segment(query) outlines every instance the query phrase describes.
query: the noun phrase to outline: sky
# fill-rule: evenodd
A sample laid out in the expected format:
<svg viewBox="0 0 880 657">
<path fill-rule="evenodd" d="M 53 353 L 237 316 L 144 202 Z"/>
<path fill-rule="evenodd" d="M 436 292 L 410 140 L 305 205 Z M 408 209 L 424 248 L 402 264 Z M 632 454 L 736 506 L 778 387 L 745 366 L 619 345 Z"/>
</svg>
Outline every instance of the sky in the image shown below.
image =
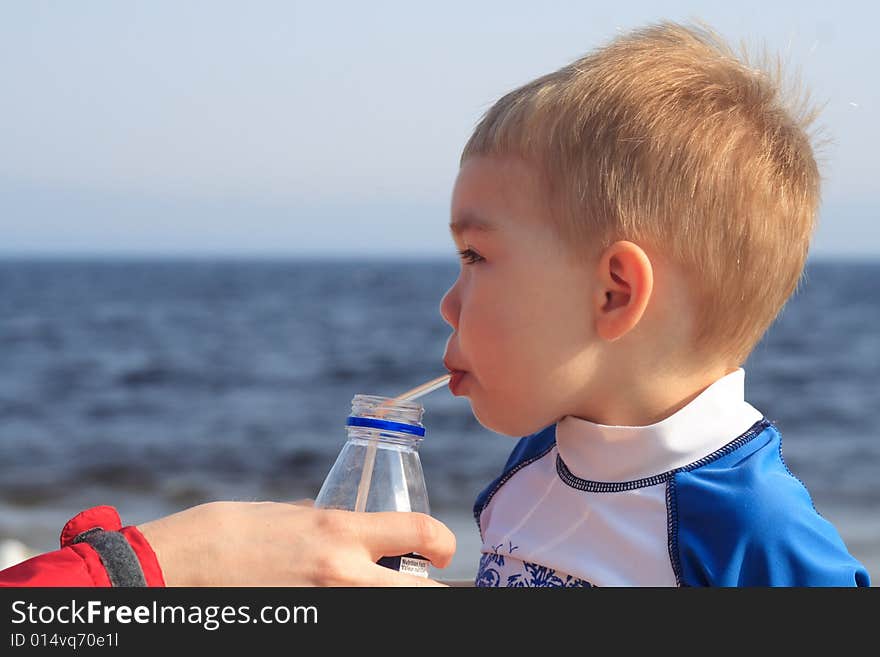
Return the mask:
<svg viewBox="0 0 880 657">
<path fill-rule="evenodd" d="M 482 114 L 503 94 L 598 47 L 620 33 L 661 20 L 706 22 L 732 43 L 781 55 L 791 78 L 799 77 L 822 110 L 818 125 L 828 142 L 818 154 L 825 183 L 812 256 L 880 258 L 880 200 L 874 156 L 880 144 L 879 6 L 866 2 L 733 2 L 637 0 L 629 2 L 446 1 L 441 3 L 153 0 L 52 2 L 0 0 L 0 253 L 16 255 L 169 255 L 429 257 L 455 256 L 448 230 L 450 198 L 462 147 Z"/>
</svg>

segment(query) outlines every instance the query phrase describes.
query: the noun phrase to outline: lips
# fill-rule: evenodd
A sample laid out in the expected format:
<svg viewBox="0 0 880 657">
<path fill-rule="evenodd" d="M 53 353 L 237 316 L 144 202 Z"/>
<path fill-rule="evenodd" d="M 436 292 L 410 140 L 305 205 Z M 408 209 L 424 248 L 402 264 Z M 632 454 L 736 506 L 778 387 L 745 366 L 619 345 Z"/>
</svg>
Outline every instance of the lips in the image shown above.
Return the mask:
<svg viewBox="0 0 880 657">
<path fill-rule="evenodd" d="M 459 396 L 462 382 L 462 379 L 466 376 L 466 372 L 460 371 L 453 371 L 450 380 L 448 384 L 450 391 L 454 396 Z"/>
<path fill-rule="evenodd" d="M 461 383 L 466 374 L 464 370 L 458 368 L 452 365 L 448 360 L 444 358 L 444 365 L 451 375 L 451 377 L 448 386 L 452 394 L 457 396 L 461 387 Z"/>
</svg>

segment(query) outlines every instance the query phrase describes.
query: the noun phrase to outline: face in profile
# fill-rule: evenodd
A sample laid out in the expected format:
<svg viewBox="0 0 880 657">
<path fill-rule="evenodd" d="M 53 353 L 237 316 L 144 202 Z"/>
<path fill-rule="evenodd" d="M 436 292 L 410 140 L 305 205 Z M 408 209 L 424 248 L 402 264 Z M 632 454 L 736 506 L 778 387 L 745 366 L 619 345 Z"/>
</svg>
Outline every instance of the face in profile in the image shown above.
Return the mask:
<svg viewBox="0 0 880 657">
<path fill-rule="evenodd" d="M 451 232 L 461 259 L 459 276 L 441 301 L 440 312 L 453 331 L 447 342 L 444 364 L 455 374 L 449 384 L 453 394 L 468 397 L 477 420 L 490 430 L 513 436 L 527 435 L 550 424 L 563 415 L 583 390 L 595 357 L 596 339 L 591 320 L 592 285 L 589 265 L 571 258 L 550 222 L 547 199 L 530 164 L 518 159 L 478 156 L 465 160 L 454 185 L 451 207 Z"/>
</svg>

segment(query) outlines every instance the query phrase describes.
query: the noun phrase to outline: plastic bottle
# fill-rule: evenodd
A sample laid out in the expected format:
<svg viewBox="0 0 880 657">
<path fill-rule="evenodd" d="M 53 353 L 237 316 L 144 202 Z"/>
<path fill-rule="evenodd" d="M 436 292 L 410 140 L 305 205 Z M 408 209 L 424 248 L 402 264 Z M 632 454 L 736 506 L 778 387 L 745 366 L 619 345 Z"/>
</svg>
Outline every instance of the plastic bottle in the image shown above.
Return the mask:
<svg viewBox="0 0 880 657">
<path fill-rule="evenodd" d="M 416 402 L 377 396 L 357 394 L 353 399 L 351 413 L 346 422 L 347 438 L 315 499 L 315 507 L 373 512 L 386 511 L 411 511 L 430 514 L 429 501 L 418 449 L 426 431 L 421 423 L 423 406 Z M 389 555 L 379 560 L 378 564 L 410 574 L 427 577 L 429 561 L 420 555 L 412 553 L 405 555 Z"/>
</svg>

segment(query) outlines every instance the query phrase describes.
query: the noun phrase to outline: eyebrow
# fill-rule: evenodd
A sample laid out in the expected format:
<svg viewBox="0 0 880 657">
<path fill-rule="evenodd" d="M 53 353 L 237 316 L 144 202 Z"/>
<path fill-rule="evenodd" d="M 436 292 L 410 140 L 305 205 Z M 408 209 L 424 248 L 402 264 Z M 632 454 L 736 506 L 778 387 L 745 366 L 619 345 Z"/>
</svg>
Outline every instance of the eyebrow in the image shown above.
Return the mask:
<svg viewBox="0 0 880 657">
<path fill-rule="evenodd" d="M 468 230 L 487 231 L 495 230 L 495 225 L 473 213 L 472 211 L 466 210 L 455 217 L 450 223 L 450 230 L 454 236 L 459 236 Z"/>
</svg>

